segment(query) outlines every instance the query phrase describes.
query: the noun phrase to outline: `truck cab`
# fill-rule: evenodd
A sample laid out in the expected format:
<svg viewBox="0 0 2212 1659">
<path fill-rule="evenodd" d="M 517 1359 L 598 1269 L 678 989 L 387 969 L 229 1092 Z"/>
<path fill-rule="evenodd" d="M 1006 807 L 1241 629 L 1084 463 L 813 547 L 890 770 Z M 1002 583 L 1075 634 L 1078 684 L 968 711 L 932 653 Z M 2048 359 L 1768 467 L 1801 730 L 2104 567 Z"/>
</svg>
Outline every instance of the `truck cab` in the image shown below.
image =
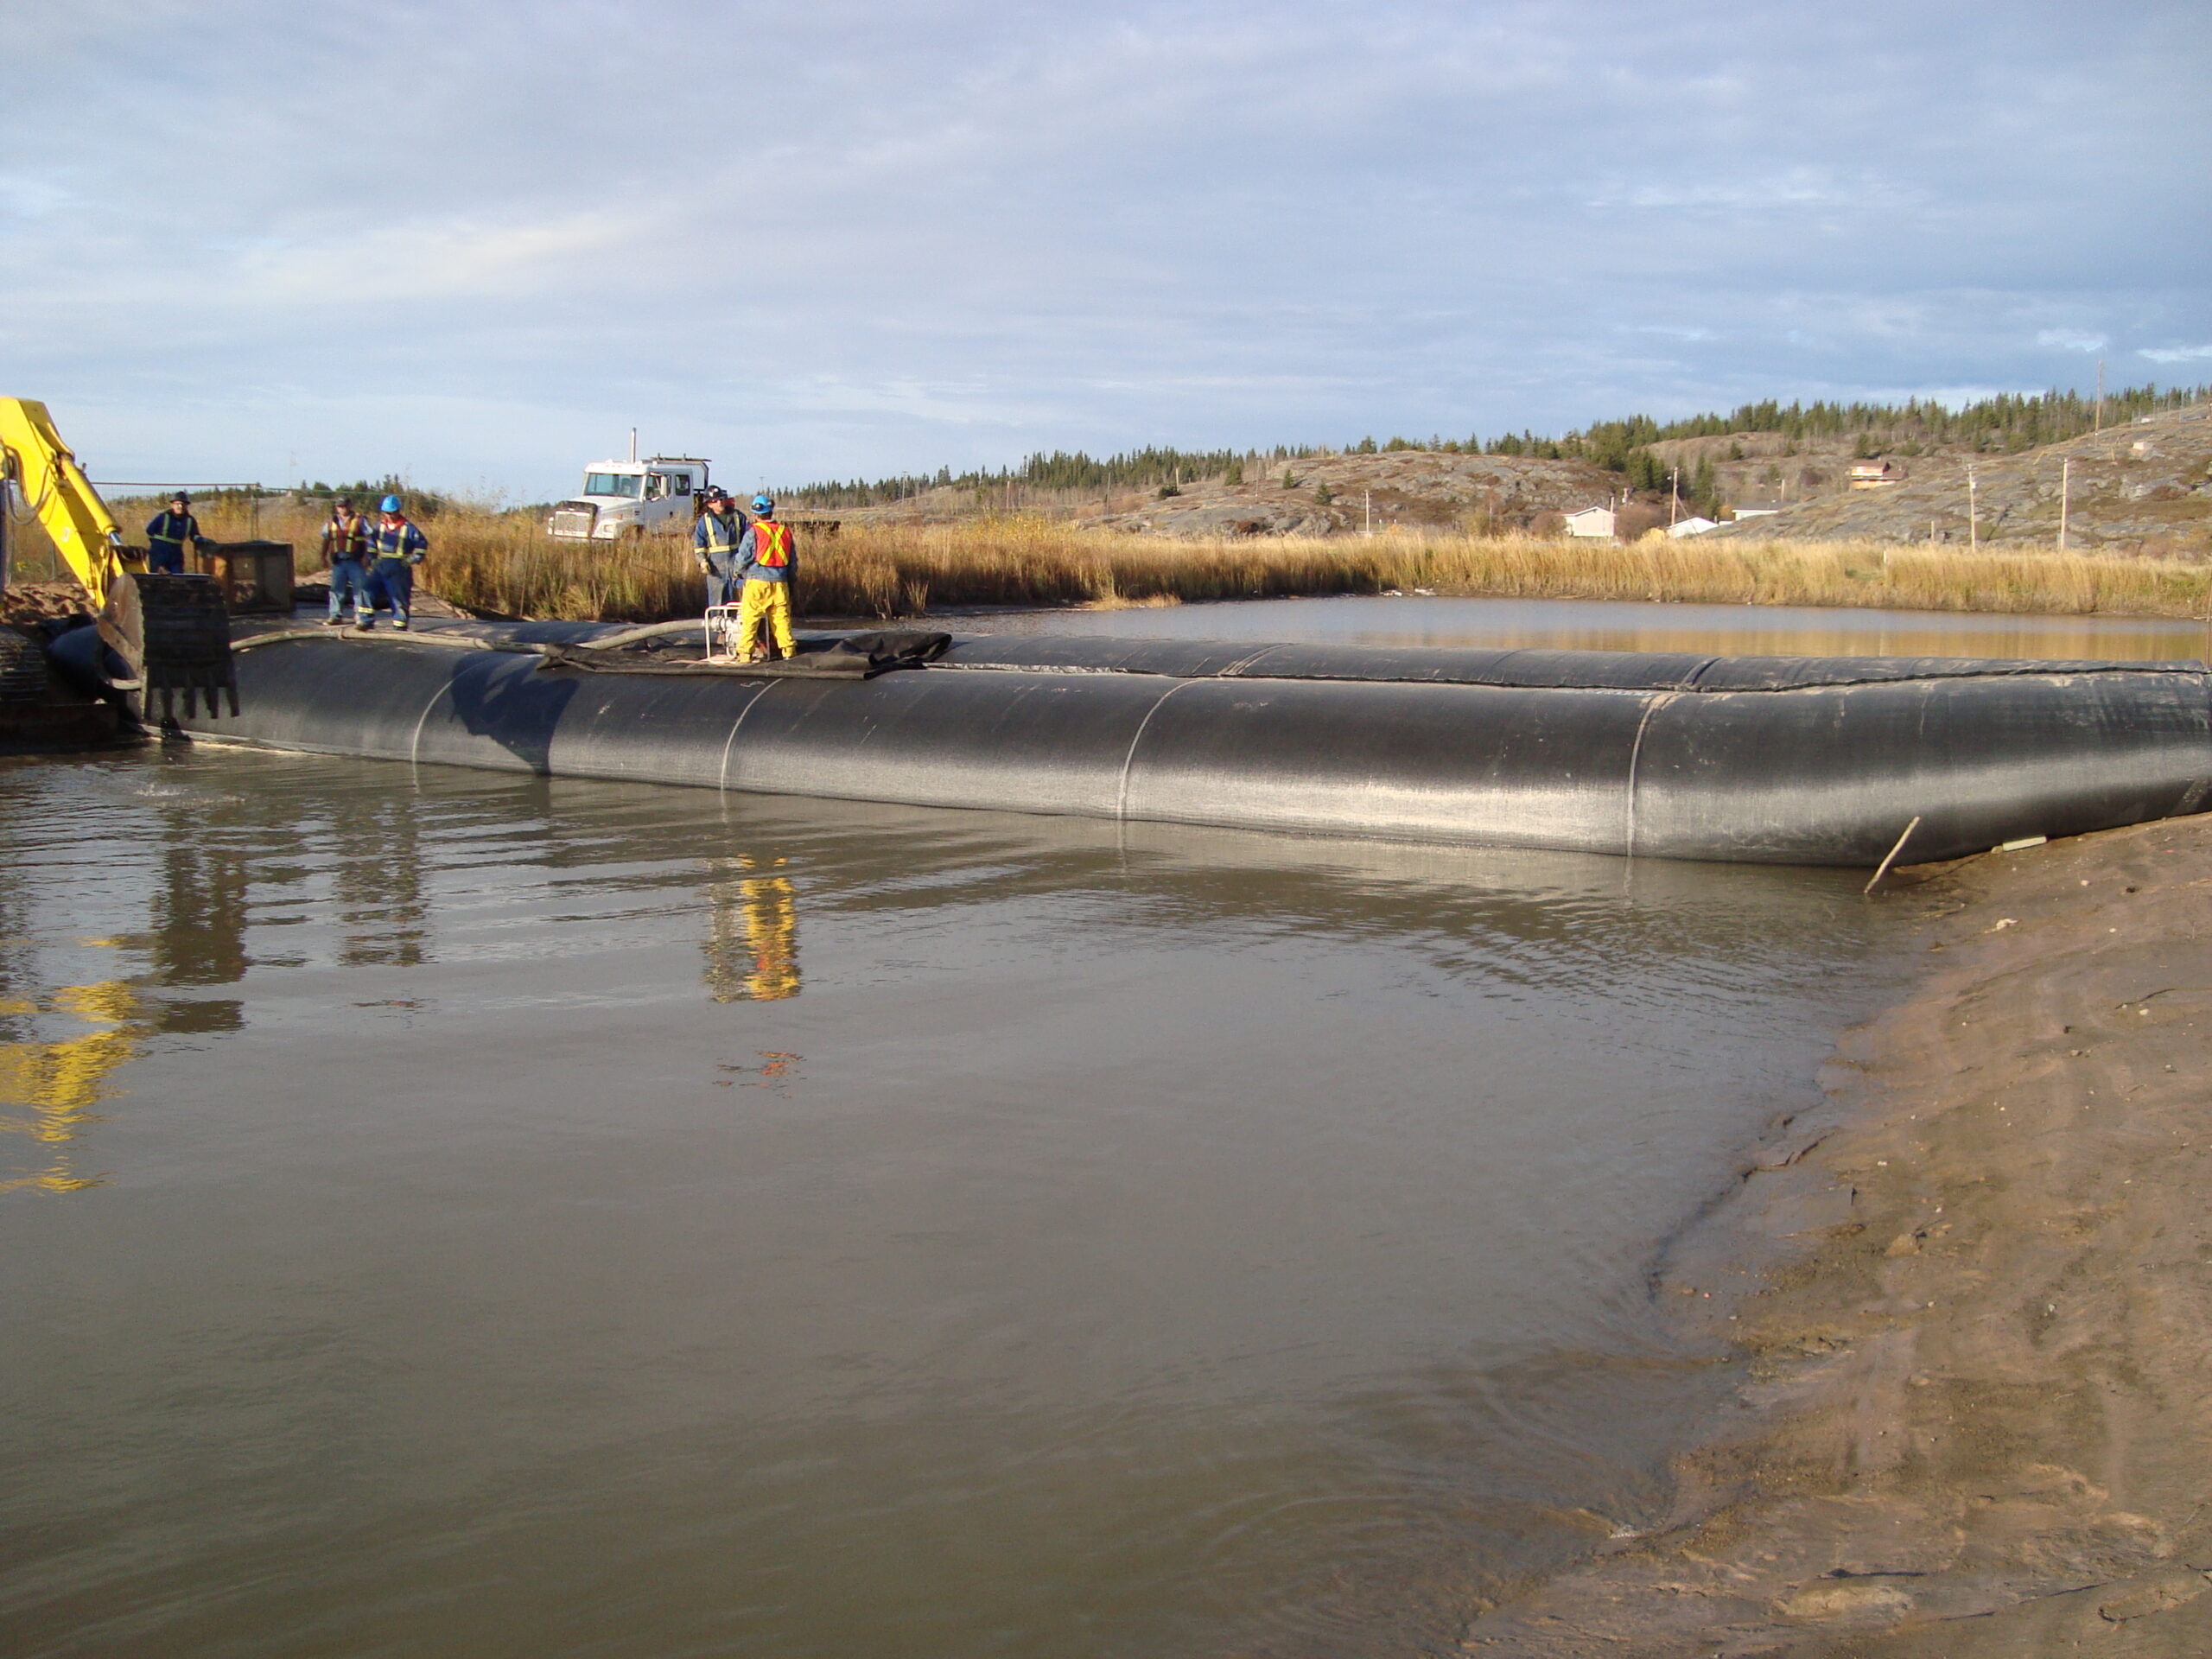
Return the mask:
<svg viewBox="0 0 2212 1659">
<path fill-rule="evenodd" d="M 549 535 L 561 539 L 607 539 L 653 533 L 688 533 L 696 515 L 698 498 L 709 481 L 709 462 L 702 457 L 652 456 L 644 459 L 596 461 L 587 468 L 580 494 L 556 504 L 546 524 Z"/>
</svg>

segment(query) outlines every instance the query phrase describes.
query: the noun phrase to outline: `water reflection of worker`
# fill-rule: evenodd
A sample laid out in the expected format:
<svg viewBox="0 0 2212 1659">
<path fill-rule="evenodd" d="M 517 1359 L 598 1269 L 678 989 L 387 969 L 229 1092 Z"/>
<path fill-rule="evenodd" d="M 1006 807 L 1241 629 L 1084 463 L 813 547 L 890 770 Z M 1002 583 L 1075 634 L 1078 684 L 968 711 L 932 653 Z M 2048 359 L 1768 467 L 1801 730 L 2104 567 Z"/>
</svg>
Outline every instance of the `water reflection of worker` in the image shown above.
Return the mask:
<svg viewBox="0 0 2212 1659">
<path fill-rule="evenodd" d="M 188 540 L 195 548 L 209 544 L 194 516 L 188 494 L 180 491 L 171 498 L 168 508 L 147 523 L 146 531 L 149 540 L 148 568 L 151 572 L 164 574 L 184 574 L 184 545 Z"/>
<path fill-rule="evenodd" d="M 411 795 L 382 795 L 336 813 L 332 831 L 338 859 L 334 873 L 335 894 L 344 932 L 337 956 L 341 965 L 417 966 L 427 960 L 428 908 L 424 900 L 416 804 Z"/>
<path fill-rule="evenodd" d="M 251 877 L 250 855 L 232 837 L 184 821 L 184 814 L 168 815 L 172 828 L 162 848 L 162 883 L 152 899 L 151 954 L 157 982 L 170 987 L 234 984 L 244 977 L 248 963 L 245 935 L 249 917 Z"/>
<path fill-rule="evenodd" d="M 709 868 L 727 878 L 710 883 L 711 929 L 705 944 L 707 988 L 715 1002 L 782 1000 L 798 995 L 801 988 L 796 944 L 796 887 L 786 875 L 753 874 L 759 868 L 751 857 L 713 861 Z M 785 861 L 777 858 L 769 868 L 780 868 Z"/>
<path fill-rule="evenodd" d="M 694 528 L 694 545 L 699 569 L 706 582 L 706 605 L 709 608 L 731 603 L 738 583 L 737 550 L 749 522 L 746 515 L 719 486 L 709 486 L 702 496 L 703 509 Z"/>
</svg>

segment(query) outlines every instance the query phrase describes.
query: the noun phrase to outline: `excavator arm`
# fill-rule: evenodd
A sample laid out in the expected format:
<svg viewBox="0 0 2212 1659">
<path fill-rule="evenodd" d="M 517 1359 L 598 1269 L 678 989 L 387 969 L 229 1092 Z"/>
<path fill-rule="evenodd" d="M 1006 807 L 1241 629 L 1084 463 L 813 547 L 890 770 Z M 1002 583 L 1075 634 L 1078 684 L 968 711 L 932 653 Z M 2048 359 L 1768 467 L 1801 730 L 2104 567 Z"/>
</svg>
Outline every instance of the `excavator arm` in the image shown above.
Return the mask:
<svg viewBox="0 0 2212 1659">
<path fill-rule="evenodd" d="M 34 400 L 0 397 L 0 468 L 15 486 L 99 612 L 105 607 L 111 586 L 124 570 L 143 565 L 124 547 L 119 531 L 106 506 L 59 435 L 44 404 Z"/>
<path fill-rule="evenodd" d="M 60 439 L 43 404 L 29 399 L 0 398 L 0 478 L 16 486 L 91 600 L 95 626 L 66 632 L 48 644 L 48 658 L 95 694 L 119 700 L 134 721 L 147 718 L 151 695 L 159 692 L 163 720 L 173 715 L 175 693 L 183 691 L 188 713 L 203 696 L 213 714 L 218 693 L 227 693 L 232 714 L 238 711 L 227 614 L 220 587 L 205 576 L 148 574 L 143 554 L 125 547 L 111 515 L 74 457 Z M 0 511 L 16 512 L 11 491 L 0 490 Z"/>
</svg>

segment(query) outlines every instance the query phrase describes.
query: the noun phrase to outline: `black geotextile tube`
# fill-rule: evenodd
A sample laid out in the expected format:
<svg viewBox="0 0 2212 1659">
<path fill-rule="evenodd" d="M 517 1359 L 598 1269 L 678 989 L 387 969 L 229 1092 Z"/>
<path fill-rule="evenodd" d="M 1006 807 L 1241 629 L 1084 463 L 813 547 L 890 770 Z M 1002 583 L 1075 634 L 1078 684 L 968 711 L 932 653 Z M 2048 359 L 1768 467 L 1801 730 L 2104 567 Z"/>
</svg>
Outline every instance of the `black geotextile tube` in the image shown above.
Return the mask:
<svg viewBox="0 0 2212 1659">
<path fill-rule="evenodd" d="M 242 716 L 185 723 L 207 734 L 284 748 L 575 776 L 878 801 L 1690 859 L 1872 866 L 1918 817 L 1903 862 L 1956 856 L 2014 838 L 2072 834 L 2199 810 L 2212 790 L 2212 700 L 2202 665 L 1783 658 L 965 636 L 931 666 L 860 680 L 661 677 L 563 670 L 535 655 L 392 639 L 289 639 L 238 654 Z M 616 631 L 584 625 L 467 625 L 449 630 L 486 641 L 588 640 Z"/>
</svg>

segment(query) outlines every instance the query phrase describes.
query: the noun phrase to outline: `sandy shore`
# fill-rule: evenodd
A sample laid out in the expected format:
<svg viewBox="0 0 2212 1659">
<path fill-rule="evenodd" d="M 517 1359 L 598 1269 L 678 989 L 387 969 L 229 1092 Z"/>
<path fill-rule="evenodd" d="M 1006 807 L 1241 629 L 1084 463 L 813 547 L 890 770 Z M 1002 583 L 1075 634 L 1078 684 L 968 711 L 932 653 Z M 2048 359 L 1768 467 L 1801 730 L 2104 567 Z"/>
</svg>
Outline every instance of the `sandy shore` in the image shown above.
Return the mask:
<svg viewBox="0 0 2212 1659">
<path fill-rule="evenodd" d="M 1483 1616 L 1470 1630 L 1467 1651 L 1534 1656 L 1844 1656 L 1953 1659 L 2075 1652 L 2198 1659 L 2212 1654 L 2212 817 L 2160 823 L 1907 874 L 1909 887 L 1877 900 L 1902 910 L 1925 969 L 1903 1001 L 1845 1039 L 1821 1110 L 1780 1124 L 1737 1191 L 1667 1263 L 1660 1292 L 1742 1345 L 1749 1378 L 1717 1439 L 1680 1466 L 1680 1497 L 1668 1522 Z"/>
</svg>

